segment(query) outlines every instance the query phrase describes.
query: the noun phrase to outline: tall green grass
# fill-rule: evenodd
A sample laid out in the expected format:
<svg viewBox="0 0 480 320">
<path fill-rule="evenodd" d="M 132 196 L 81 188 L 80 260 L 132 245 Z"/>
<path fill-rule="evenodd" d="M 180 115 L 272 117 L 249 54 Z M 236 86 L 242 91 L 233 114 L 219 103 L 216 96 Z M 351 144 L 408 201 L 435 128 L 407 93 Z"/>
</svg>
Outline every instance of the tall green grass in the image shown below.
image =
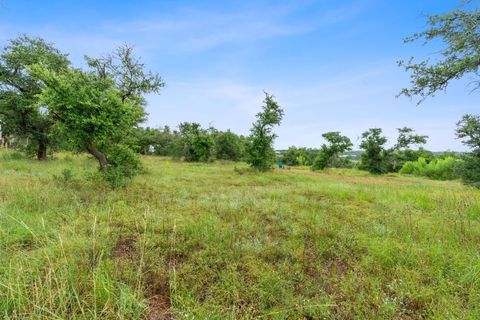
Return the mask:
<svg viewBox="0 0 480 320">
<path fill-rule="evenodd" d="M 147 171 L 124 189 L 110 190 L 88 177 L 97 170 L 95 162 L 85 156 L 60 155 L 57 159 L 43 163 L 6 156 L 0 163 L 0 319 L 159 319 L 172 317 L 180 319 L 409 319 L 439 318 L 452 319 L 479 319 L 480 312 L 480 191 L 468 188 L 456 182 L 433 181 L 411 177 L 378 177 L 346 170 L 315 173 L 308 170 L 280 170 L 259 175 L 241 168 L 240 164 L 191 164 L 150 157 L 142 158 Z"/>
</svg>

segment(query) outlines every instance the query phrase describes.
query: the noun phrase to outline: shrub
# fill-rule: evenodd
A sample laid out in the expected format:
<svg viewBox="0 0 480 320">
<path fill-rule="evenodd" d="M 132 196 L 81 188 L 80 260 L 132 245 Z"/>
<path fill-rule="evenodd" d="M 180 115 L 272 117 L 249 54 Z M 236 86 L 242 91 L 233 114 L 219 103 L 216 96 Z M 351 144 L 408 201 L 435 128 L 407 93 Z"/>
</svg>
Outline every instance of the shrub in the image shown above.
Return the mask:
<svg viewBox="0 0 480 320">
<path fill-rule="evenodd" d="M 425 158 L 421 157 L 416 161 L 407 161 L 403 166 L 400 171 L 401 174 L 410 174 L 416 176 L 424 176 L 432 179 L 441 180 L 450 180 L 457 179 L 461 177 L 460 171 L 463 164 L 462 160 L 452 157 L 447 157 L 443 159 L 434 159 L 428 162 Z"/>
<path fill-rule="evenodd" d="M 286 165 L 291 166 L 295 166 L 312 165 L 319 151 L 318 149 L 314 149 L 306 148 L 302 147 L 298 148 L 294 146 L 291 146 L 280 155 L 278 159 L 280 161 Z"/>
<path fill-rule="evenodd" d="M 471 185 L 480 188 L 480 151 L 476 151 L 466 155 L 462 164 L 459 168 L 459 173 L 461 177 L 465 184 Z"/>
<path fill-rule="evenodd" d="M 127 181 L 141 171 L 141 163 L 136 153 L 130 147 L 120 144 L 112 146 L 109 150 L 108 164 L 100 173 L 104 180 L 109 183 L 113 187 L 120 187 L 125 185 Z"/>
<path fill-rule="evenodd" d="M 183 155 L 185 160 L 189 162 L 204 162 L 211 161 L 214 149 L 214 141 L 212 136 L 209 130 L 203 129 L 199 123 L 192 123 L 184 122 L 179 125 L 181 140 L 180 138 L 180 142 L 183 148 Z"/>
<path fill-rule="evenodd" d="M 245 148 L 245 143 L 243 137 L 237 135 L 229 130 L 224 132 L 216 132 L 214 140 L 215 140 L 215 153 L 216 159 L 223 160 L 228 160 L 237 161 L 244 158 Z"/>
</svg>

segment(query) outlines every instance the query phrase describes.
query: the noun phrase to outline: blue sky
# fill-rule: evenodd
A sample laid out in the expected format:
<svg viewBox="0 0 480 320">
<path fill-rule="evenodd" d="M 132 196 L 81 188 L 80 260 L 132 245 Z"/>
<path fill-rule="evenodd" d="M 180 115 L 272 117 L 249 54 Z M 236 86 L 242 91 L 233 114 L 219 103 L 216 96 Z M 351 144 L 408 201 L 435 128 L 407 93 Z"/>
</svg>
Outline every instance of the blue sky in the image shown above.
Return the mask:
<svg viewBox="0 0 480 320">
<path fill-rule="evenodd" d="M 421 58 L 434 57 L 439 45 L 423 47 L 418 44 L 403 44 L 403 38 L 425 27 L 425 15 L 449 11 L 460 4 L 457 0 L 413 0 L 395 1 L 373 0 L 337 1 L 318 0 L 274 1 L 75 1 L 42 1 L 2 0 L 0 6 L 0 45 L 22 33 L 44 38 L 69 54 L 74 65 L 83 66 L 83 55 L 98 56 L 109 52 L 121 43 L 132 44 L 150 69 L 161 74 L 167 84 L 161 94 L 148 97 L 149 126 L 169 125 L 173 127 L 183 121 L 193 121 L 246 135 L 262 103 L 264 90 L 274 95 L 285 110 L 284 120 L 277 132 L 276 148 L 285 148 L 291 145 L 317 147 L 323 143 L 321 133 L 328 131 L 342 131 L 358 146 L 360 133 L 371 127 L 381 127 L 392 142 L 398 127 L 409 126 L 430 137 L 427 147 L 433 150 L 465 150 L 454 135 L 455 124 L 464 113 L 478 113 L 478 93 L 470 93 L 469 78 L 454 83 L 443 93 L 419 106 L 407 98 L 394 98 L 401 88 L 408 85 L 408 75 L 396 65 L 396 61 L 414 56 Z"/>
</svg>

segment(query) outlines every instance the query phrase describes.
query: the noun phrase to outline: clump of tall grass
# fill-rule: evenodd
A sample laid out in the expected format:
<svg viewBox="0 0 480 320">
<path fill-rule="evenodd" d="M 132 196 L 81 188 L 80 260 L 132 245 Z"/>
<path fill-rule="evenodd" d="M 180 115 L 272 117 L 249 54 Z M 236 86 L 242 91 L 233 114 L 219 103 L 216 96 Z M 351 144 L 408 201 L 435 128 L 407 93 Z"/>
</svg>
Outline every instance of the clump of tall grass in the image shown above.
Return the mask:
<svg viewBox="0 0 480 320">
<path fill-rule="evenodd" d="M 0 155 L 0 159 L 7 161 L 12 160 L 17 160 L 26 159 L 27 157 L 23 153 L 16 151 L 11 151 L 9 152 L 1 152 Z"/>
<path fill-rule="evenodd" d="M 450 156 L 443 159 L 434 159 L 428 162 L 425 158 L 421 157 L 416 161 L 409 161 L 404 164 L 400 171 L 401 174 L 407 174 L 417 176 L 422 176 L 438 180 L 454 180 L 460 178 L 460 173 L 459 169 L 462 163 L 462 160 Z"/>
</svg>

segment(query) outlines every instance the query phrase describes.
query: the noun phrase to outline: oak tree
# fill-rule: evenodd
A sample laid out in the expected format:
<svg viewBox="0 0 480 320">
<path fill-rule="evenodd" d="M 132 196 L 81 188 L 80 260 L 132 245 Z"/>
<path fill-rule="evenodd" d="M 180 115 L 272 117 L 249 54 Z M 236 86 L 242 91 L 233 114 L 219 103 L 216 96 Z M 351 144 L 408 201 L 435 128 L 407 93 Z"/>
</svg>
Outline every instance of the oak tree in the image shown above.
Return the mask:
<svg viewBox="0 0 480 320">
<path fill-rule="evenodd" d="M 15 136 L 29 141 L 30 146 L 36 149 L 37 160 L 45 160 L 47 156 L 47 149 L 54 141 L 53 127 L 57 121 L 48 110 L 48 106 L 40 102 L 38 96 L 45 85 L 30 75 L 28 67 L 35 64 L 41 64 L 45 70 L 51 70 L 57 73 L 61 73 L 68 68 L 69 62 L 66 54 L 62 53 L 51 44 L 40 38 L 34 38 L 23 35 L 15 39 L 9 41 L 0 54 L 0 120 L 3 131 Z"/>
</svg>

